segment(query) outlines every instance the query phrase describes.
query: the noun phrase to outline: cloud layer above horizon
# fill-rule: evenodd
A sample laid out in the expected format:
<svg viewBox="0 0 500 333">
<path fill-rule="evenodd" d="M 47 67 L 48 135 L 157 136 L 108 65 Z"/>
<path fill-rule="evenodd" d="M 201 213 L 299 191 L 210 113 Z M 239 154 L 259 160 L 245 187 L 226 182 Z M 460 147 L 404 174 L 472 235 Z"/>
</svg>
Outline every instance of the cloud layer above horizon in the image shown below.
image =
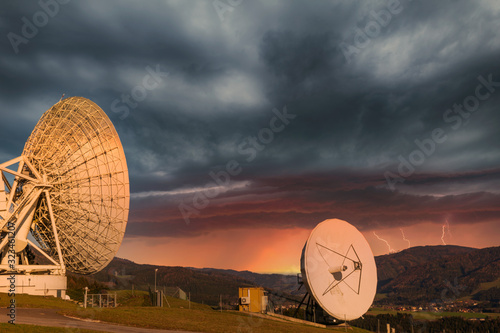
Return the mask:
<svg viewBox="0 0 500 333">
<path fill-rule="evenodd" d="M 342 218 L 366 233 L 383 229 L 411 228 L 420 225 L 481 225 L 490 236 L 500 232 L 500 114 L 497 109 L 500 101 L 500 4 L 495 1 L 444 1 L 437 3 L 418 1 L 203 1 L 69 1 L 43 0 L 0 3 L 1 52 L 0 127 L 0 163 L 17 156 L 42 113 L 59 100 L 62 94 L 87 97 L 95 102 L 110 116 L 124 145 L 131 176 L 131 212 L 125 240 L 170 239 L 196 239 L 216 233 L 247 230 L 309 230 L 326 218 Z M 467 245 L 481 247 L 481 238 Z"/>
</svg>

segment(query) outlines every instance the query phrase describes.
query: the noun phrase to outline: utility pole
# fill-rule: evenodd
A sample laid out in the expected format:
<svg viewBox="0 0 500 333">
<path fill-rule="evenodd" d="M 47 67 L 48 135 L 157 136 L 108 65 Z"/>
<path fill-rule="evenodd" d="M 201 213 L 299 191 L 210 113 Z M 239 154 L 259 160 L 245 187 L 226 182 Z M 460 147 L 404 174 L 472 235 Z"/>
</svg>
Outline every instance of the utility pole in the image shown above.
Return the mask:
<svg viewBox="0 0 500 333">
<path fill-rule="evenodd" d="M 87 296 L 88 288 L 86 285 L 85 289 L 84 300 L 84 308 L 87 308 Z"/>
<path fill-rule="evenodd" d="M 157 276 L 158 267 L 157 269 L 156 267 L 155 272 L 155 292 L 157 292 L 156 282 Z"/>
</svg>

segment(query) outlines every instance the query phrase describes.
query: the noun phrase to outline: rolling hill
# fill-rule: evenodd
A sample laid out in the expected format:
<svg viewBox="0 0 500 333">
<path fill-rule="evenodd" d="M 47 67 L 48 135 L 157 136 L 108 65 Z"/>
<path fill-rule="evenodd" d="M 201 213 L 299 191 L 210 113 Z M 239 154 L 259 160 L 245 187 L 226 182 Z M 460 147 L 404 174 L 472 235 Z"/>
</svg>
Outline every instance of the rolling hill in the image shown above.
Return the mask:
<svg viewBox="0 0 500 333">
<path fill-rule="evenodd" d="M 383 302 L 395 304 L 420 304 L 432 302 L 440 303 L 474 296 L 483 283 L 495 283 L 500 277 L 500 247 L 481 249 L 453 249 L 457 254 L 446 253 L 441 257 L 430 253 L 427 257 L 432 258 L 422 263 L 408 266 L 400 273 L 391 278 L 386 279 L 379 287 L 379 292 L 387 295 Z M 386 267 L 392 267 L 397 266 L 400 271 L 407 259 L 403 257 L 395 262 L 379 264 L 378 269 L 382 270 Z M 438 247 L 433 247 L 422 251 L 431 252 L 445 250 Z M 422 257 L 426 257 L 425 253 L 421 253 Z"/>
<path fill-rule="evenodd" d="M 433 302 L 442 302 L 458 299 L 475 299 L 487 302 L 494 306 L 500 285 L 500 247 L 477 249 L 449 245 L 447 246 L 434 246 L 414 247 L 397 253 L 375 257 L 378 273 L 378 293 L 384 294 L 384 298 L 377 302 L 383 304 L 397 304 L 416 305 Z M 88 277 L 82 277 L 71 274 L 70 279 L 86 278 L 89 282 L 102 284 L 110 288 L 129 289 L 133 288 L 145 290 L 154 287 L 155 271 L 158 267 L 157 284 L 160 288 L 164 286 L 172 286 L 179 287 L 190 294 L 194 301 L 217 306 L 221 294 L 226 304 L 236 304 L 237 300 L 238 287 L 253 286 L 261 286 L 274 293 L 289 298 L 298 299 L 305 294 L 305 287 L 298 290 L 297 275 L 261 274 L 245 271 L 240 271 L 205 268 L 170 267 L 138 264 L 125 259 L 115 258 L 103 271 Z"/>
<path fill-rule="evenodd" d="M 377 266 L 378 284 L 379 290 L 384 286 L 395 278 L 401 275 L 405 275 L 409 268 L 440 260 L 445 260 L 453 256 L 462 255 L 475 251 L 476 249 L 472 248 L 449 245 L 445 246 L 423 246 L 413 247 L 396 253 L 385 255 L 375 257 Z"/>
</svg>

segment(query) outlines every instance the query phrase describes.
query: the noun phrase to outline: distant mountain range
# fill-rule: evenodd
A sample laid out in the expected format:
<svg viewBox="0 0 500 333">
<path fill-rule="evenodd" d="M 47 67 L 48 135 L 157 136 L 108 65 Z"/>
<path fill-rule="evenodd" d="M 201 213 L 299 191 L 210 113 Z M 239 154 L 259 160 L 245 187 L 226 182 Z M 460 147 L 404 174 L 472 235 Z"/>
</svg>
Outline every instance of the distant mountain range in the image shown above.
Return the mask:
<svg viewBox="0 0 500 333">
<path fill-rule="evenodd" d="M 474 298 L 477 293 L 490 289 L 494 293 L 496 288 L 500 287 L 500 247 L 496 247 L 481 249 L 476 249 L 454 246 L 427 246 L 412 248 L 392 255 L 380 256 L 376 258 L 379 280 L 378 292 L 387 296 L 382 302 L 394 304 L 422 304 L 432 302 L 440 303 L 452 300 Z"/>
<path fill-rule="evenodd" d="M 500 247 L 478 249 L 448 245 L 446 246 L 434 246 L 414 247 L 397 253 L 375 257 L 378 273 L 378 303 L 416 305 L 460 299 L 486 299 L 494 304 L 499 301 L 493 296 L 500 294 Z M 206 268 L 170 267 L 138 264 L 125 259 L 116 258 L 101 272 L 85 278 L 94 284 L 99 283 L 110 288 L 133 288 L 146 290 L 150 287 L 154 289 L 155 269 L 158 269 L 156 281 L 158 288 L 176 286 L 190 294 L 193 301 L 217 306 L 221 294 L 226 303 L 237 303 L 238 287 L 262 286 L 275 295 L 279 295 L 287 299 L 300 299 L 305 293 L 304 286 L 299 290 L 298 277 L 294 275 L 270 274 L 260 274 L 252 272 Z M 69 289 L 73 286 L 71 282 L 83 278 L 70 273 Z"/>
</svg>

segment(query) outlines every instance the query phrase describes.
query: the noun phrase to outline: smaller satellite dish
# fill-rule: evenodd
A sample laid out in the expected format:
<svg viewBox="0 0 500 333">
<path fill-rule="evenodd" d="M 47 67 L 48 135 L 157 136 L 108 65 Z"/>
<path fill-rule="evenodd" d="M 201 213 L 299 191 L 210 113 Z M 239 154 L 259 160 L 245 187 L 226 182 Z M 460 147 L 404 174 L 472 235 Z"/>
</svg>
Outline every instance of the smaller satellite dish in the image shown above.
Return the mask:
<svg viewBox="0 0 500 333">
<path fill-rule="evenodd" d="M 330 219 L 322 222 L 312 231 L 303 249 L 301 259 L 301 269 L 304 283 L 308 291 L 320 306 L 330 315 L 341 320 L 354 320 L 365 314 L 373 302 L 376 293 L 377 281 L 377 274 L 374 256 L 368 243 L 361 233 L 352 225 L 342 220 L 336 219 Z"/>
</svg>

